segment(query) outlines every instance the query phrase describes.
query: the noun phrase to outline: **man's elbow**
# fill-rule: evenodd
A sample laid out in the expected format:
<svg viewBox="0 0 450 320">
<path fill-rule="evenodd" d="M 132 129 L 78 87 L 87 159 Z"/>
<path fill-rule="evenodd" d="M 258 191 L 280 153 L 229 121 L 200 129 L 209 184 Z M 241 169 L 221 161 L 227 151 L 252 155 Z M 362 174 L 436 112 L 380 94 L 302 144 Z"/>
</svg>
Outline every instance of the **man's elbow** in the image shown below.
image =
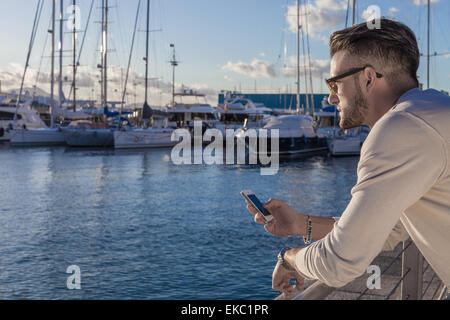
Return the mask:
<svg viewBox="0 0 450 320">
<path fill-rule="evenodd" d="M 303 268 L 299 268 L 299 270 L 303 270 L 313 279 L 315 278 L 328 286 L 337 288 L 342 287 L 364 274 L 366 270 L 365 265 L 365 261 L 357 264 L 349 262 L 335 256 L 332 260 L 323 259 L 321 256 L 315 257 L 314 263 L 309 263 L 303 264 Z M 297 266 L 302 263 L 297 262 Z"/>
</svg>

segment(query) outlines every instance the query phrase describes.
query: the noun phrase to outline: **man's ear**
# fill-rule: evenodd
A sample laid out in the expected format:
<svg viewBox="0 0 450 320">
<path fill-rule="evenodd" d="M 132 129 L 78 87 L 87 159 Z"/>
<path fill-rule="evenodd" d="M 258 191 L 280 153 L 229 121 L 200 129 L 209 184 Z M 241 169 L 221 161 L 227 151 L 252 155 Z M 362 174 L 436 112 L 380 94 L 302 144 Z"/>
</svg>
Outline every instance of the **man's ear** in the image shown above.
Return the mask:
<svg viewBox="0 0 450 320">
<path fill-rule="evenodd" d="M 376 76 L 376 72 L 371 68 L 366 68 L 364 71 L 364 80 L 365 84 L 364 86 L 367 92 L 369 92 L 374 88 L 377 77 Z"/>
</svg>

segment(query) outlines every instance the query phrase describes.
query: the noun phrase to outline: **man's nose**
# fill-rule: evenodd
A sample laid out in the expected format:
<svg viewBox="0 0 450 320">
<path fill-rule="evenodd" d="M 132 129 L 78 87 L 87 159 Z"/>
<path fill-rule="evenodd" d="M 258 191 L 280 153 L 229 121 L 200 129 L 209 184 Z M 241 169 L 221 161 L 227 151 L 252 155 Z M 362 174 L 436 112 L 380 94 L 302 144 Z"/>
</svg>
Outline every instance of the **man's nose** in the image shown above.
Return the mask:
<svg viewBox="0 0 450 320">
<path fill-rule="evenodd" d="M 338 106 L 339 100 L 336 94 L 330 94 L 328 98 L 328 100 L 329 104 L 334 105 Z"/>
</svg>

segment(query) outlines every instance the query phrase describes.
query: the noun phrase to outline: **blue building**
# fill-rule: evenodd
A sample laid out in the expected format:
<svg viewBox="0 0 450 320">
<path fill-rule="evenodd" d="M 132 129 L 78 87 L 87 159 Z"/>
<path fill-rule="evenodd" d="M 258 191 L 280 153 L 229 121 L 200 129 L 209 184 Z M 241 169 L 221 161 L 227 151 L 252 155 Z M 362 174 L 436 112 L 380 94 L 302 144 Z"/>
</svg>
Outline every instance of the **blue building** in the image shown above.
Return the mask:
<svg viewBox="0 0 450 320">
<path fill-rule="evenodd" d="M 296 94 L 286 93 L 275 94 L 273 93 L 270 94 L 264 93 L 259 94 L 255 93 L 231 93 L 231 98 L 238 96 L 243 96 L 255 102 L 262 103 L 267 107 L 271 108 L 291 110 L 295 110 L 297 105 L 297 99 Z M 329 94 L 313 94 L 314 105 L 314 109 L 317 111 L 322 108 L 322 102 L 324 98 L 327 99 Z M 300 94 L 300 106 L 306 108 L 306 94 Z M 218 96 L 218 104 L 224 104 L 224 97 L 225 93 L 220 93 Z"/>
</svg>

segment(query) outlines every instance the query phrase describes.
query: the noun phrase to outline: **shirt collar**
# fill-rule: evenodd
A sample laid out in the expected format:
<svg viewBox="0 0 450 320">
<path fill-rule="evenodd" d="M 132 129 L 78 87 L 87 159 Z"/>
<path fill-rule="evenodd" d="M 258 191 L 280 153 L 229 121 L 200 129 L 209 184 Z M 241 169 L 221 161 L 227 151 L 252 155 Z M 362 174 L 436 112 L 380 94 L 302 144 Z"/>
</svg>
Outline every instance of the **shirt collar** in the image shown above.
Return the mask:
<svg viewBox="0 0 450 320">
<path fill-rule="evenodd" d="M 396 105 L 406 101 L 411 98 L 411 96 L 416 94 L 420 92 L 420 89 L 417 87 L 409 90 L 402 94 L 398 100 L 397 99 Z"/>
</svg>

